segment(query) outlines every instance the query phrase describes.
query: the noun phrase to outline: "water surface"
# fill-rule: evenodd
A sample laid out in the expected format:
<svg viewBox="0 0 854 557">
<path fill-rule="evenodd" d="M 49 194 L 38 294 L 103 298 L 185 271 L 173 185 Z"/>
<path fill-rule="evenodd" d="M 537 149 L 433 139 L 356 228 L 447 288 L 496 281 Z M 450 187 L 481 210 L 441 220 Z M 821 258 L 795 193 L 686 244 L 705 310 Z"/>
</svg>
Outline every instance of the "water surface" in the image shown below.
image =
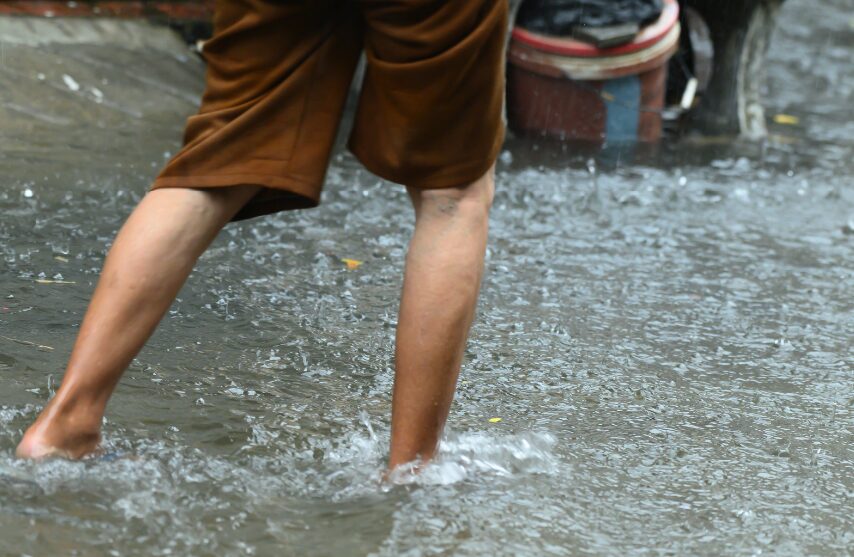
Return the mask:
<svg viewBox="0 0 854 557">
<path fill-rule="evenodd" d="M 440 461 L 416 483 L 387 491 L 378 486 L 388 440 L 393 338 L 405 250 L 413 222 L 404 191 L 371 176 L 345 153 L 333 159 L 322 208 L 229 224 L 205 254 L 151 341 L 130 367 L 111 404 L 105 427 L 106 447 L 127 457 L 107 461 L 27 463 L 13 459 L 14 446 L 58 383 L 110 241 L 165 159 L 178 148 L 182 123 L 200 89 L 202 68 L 190 54 L 91 46 L 9 45 L 0 68 L 0 167 L 0 287 L 0 554 L 19 555 L 658 555 L 845 555 L 854 544 L 854 417 L 854 301 L 854 117 L 850 55 L 854 29 L 846 0 L 786 2 L 769 61 L 768 112 L 796 115 L 798 126 L 771 124 L 772 139 L 762 144 L 686 139 L 653 157 L 590 159 L 558 145 L 511 139 L 501 159 L 484 291 Z M 365 261 L 348 271 L 342 257 Z"/>
</svg>

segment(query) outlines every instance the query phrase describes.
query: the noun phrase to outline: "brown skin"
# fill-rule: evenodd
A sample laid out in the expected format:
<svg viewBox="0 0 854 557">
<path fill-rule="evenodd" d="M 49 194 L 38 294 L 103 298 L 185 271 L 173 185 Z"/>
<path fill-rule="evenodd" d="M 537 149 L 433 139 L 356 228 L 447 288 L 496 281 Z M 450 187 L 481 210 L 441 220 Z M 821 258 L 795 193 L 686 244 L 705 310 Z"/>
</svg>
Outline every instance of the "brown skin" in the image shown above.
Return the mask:
<svg viewBox="0 0 854 557">
<path fill-rule="evenodd" d="M 487 240 L 488 218 L 494 191 L 492 171 L 468 187 L 449 190 L 409 190 L 416 213 L 416 225 L 407 256 L 397 333 L 395 357 L 396 370 L 392 409 L 392 428 L 389 469 L 419 458 L 425 462 L 433 457 L 453 399 L 468 334 L 473 318 L 482 275 Z"/>
<path fill-rule="evenodd" d="M 20 458 L 38 459 L 53 456 L 77 459 L 98 450 L 102 418 L 110 397 L 125 369 L 144 345 L 175 298 L 198 259 L 226 223 L 258 191 L 257 185 L 213 189 L 163 188 L 148 192 L 119 232 L 109 254 L 78 335 L 60 388 L 25 434 L 16 451 Z M 389 468 L 418 459 L 426 461 L 433 457 L 451 404 L 480 285 L 494 184 L 492 171 L 467 186 L 437 190 L 409 190 L 416 214 L 416 226 L 407 257 L 397 336 L 396 365 Z"/>
<path fill-rule="evenodd" d="M 24 436 L 17 449 L 18 457 L 39 458 L 52 455 L 79 458 L 95 450 L 100 440 L 100 425 L 110 396 L 125 369 L 147 341 L 190 273 L 195 262 L 234 213 L 258 190 L 254 187 L 236 187 L 215 190 L 163 189 L 149 192 L 132 213 L 118 234 L 111 248 L 77 338 L 59 390 Z"/>
</svg>

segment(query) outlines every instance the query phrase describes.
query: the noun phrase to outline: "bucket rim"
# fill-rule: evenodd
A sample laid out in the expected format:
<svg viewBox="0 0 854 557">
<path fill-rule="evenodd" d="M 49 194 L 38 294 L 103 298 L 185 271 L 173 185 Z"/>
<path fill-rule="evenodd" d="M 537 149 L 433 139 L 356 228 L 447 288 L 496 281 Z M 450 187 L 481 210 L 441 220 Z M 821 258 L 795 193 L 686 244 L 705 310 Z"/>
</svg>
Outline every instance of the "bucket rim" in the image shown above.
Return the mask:
<svg viewBox="0 0 854 557">
<path fill-rule="evenodd" d="M 677 0 L 664 0 L 664 7 L 660 16 L 655 22 L 643 28 L 632 42 L 616 47 L 601 49 L 587 43 L 566 37 L 558 37 L 539 34 L 514 25 L 512 32 L 512 39 L 535 49 L 555 54 L 577 57 L 597 57 L 610 56 L 633 53 L 646 48 L 663 39 L 678 22 L 679 12 L 679 5 Z"/>
<path fill-rule="evenodd" d="M 562 56 L 539 50 L 521 43 L 511 43 L 508 52 L 508 62 L 515 67 L 541 75 L 580 81 L 604 81 L 647 72 L 665 64 L 678 48 L 681 28 L 678 23 L 659 41 L 644 50 L 611 56 L 592 58 Z"/>
</svg>

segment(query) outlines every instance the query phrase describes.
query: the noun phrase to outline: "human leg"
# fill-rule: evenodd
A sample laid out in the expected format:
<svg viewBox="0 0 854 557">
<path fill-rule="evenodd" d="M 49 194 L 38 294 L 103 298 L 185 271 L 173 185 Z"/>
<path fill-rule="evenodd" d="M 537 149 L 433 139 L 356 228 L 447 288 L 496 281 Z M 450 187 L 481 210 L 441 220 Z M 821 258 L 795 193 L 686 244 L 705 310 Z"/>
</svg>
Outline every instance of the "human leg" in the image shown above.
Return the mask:
<svg viewBox="0 0 854 557">
<path fill-rule="evenodd" d="M 352 16 L 352 5 L 335 0 L 304 2 L 271 2 L 267 0 L 215 0 L 214 37 L 205 43 L 202 53 L 207 63 L 206 88 L 199 111 L 187 121 L 183 147 L 155 179 L 152 189 L 124 225 L 111 250 L 71 356 L 61 388 L 20 442 L 18 455 L 35 458 L 49 454 L 80 457 L 97 446 L 103 410 L 123 370 L 146 341 L 191 270 L 193 263 L 226 222 L 317 204 L 327 161 L 362 42 L 360 22 Z"/>
<path fill-rule="evenodd" d="M 79 458 L 96 449 L 100 436 L 100 427 L 108 400 L 125 369 L 143 346 L 170 305 L 198 259 L 219 231 L 258 190 L 256 185 L 212 189 L 165 188 L 148 192 L 121 228 L 109 253 L 70 357 L 62 383 L 56 394 L 26 433 L 17 450 L 18 457 L 39 458 L 52 455 Z"/>
<path fill-rule="evenodd" d="M 425 462 L 434 455 L 451 403 L 480 284 L 493 188 L 493 167 L 504 138 L 503 118 L 505 47 L 508 18 L 506 1 L 476 0 L 455 3 L 442 0 L 403 1 L 360 0 L 366 24 L 365 41 L 367 68 L 349 146 L 369 170 L 382 177 L 407 186 L 416 211 L 416 226 L 407 258 L 397 335 L 396 364 L 389 469 L 419 458 Z"/>
<path fill-rule="evenodd" d="M 467 337 L 472 321 L 483 270 L 483 261 L 487 240 L 488 216 L 494 189 L 493 170 L 477 180 L 463 187 L 428 190 L 409 188 L 416 214 L 416 225 L 407 256 L 396 341 L 395 364 L 396 369 L 392 415 L 392 434 L 388 468 L 418 459 L 429 460 L 434 454 L 452 402 Z"/>
</svg>

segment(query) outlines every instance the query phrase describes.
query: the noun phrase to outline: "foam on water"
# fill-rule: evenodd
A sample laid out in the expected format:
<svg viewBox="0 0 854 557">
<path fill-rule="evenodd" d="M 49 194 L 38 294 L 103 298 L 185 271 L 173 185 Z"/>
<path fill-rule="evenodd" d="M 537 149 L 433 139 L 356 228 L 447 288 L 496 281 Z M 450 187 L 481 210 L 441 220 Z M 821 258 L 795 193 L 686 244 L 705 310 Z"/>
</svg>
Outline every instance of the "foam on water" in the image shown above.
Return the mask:
<svg viewBox="0 0 854 557">
<path fill-rule="evenodd" d="M 552 450 L 556 442 L 555 436 L 545 433 L 524 433 L 516 435 L 498 435 L 479 432 L 449 434 L 440 446 L 440 450 L 434 461 L 423 468 L 417 464 L 400 466 L 390 477 L 395 484 L 435 485 L 449 485 L 464 481 L 492 476 L 506 477 L 529 474 L 553 474 L 558 472 L 558 461 Z"/>
<path fill-rule="evenodd" d="M 253 454 L 236 460 L 213 457 L 200 451 L 159 442 L 139 441 L 131 444 L 120 436 L 105 434 L 102 452 L 77 462 L 60 459 L 32 462 L 16 459 L 10 454 L 0 455 L 0 477 L 37 486 L 45 495 L 64 490 L 79 491 L 98 484 L 102 490 L 106 485 L 134 495 L 120 499 L 117 504 L 130 518 L 146 514 L 141 500 L 152 501 L 153 494 L 179 488 L 179 484 L 219 481 L 225 489 L 252 492 L 261 497 L 276 492 L 328 498 L 339 501 L 387 491 L 392 486 L 383 481 L 389 436 L 387 428 L 376 431 L 366 414 L 362 412 L 359 428 L 336 438 L 316 438 L 311 440 L 311 451 L 280 445 L 276 434 L 259 425 L 253 428 L 254 435 L 247 449 L 263 444 L 267 456 Z M 450 485 L 467 481 L 488 482 L 490 477 L 506 477 L 558 473 L 559 462 L 554 452 L 556 438 L 549 433 L 526 432 L 511 434 L 448 431 L 442 441 L 435 459 L 426 465 L 415 463 L 399 467 L 390 478 L 394 485 Z M 9 422 L 34 417 L 37 407 L 29 406 L 19 409 L 0 407 L 0 434 L 11 436 L 19 433 L 9 428 Z M 156 504 L 150 511 L 155 512 L 161 507 Z"/>
</svg>

